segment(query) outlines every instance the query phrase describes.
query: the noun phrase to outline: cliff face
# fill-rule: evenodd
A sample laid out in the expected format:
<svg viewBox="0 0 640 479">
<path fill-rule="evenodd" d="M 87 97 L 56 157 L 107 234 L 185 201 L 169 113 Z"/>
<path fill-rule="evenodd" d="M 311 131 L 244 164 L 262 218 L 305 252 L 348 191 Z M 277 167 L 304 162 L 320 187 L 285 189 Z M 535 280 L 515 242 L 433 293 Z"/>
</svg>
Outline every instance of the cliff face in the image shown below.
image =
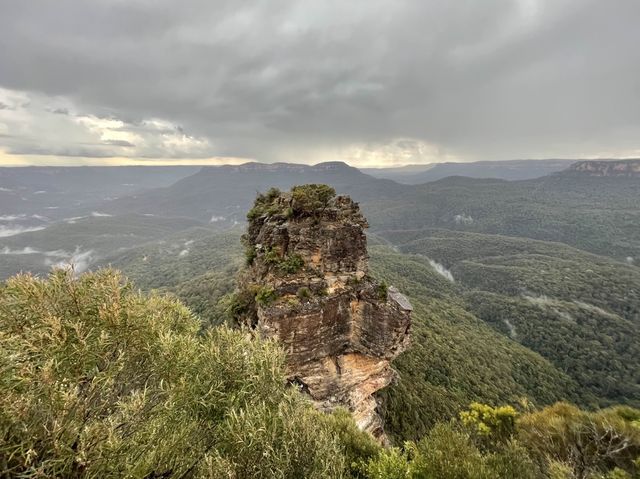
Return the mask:
<svg viewBox="0 0 640 479">
<path fill-rule="evenodd" d="M 590 176 L 611 177 L 640 177 L 640 159 L 632 160 L 586 161 L 581 161 L 574 164 L 568 169 L 571 171 L 586 174 Z"/>
<path fill-rule="evenodd" d="M 364 230 L 367 224 L 356 203 L 346 196 L 335 197 L 332 189 L 323 185 L 309 185 L 294 188 L 291 193 L 281 193 L 274 190 L 259 198 L 248 216 L 250 224 L 244 239 L 249 264 L 239 277 L 236 309 L 237 317 L 263 337 L 276 339 L 283 345 L 287 354 L 288 379 L 309 395 L 320 409 L 330 410 L 338 406 L 346 407 L 352 412 L 360 428 L 382 436 L 382 422 L 376 411 L 376 403 L 373 393 L 389 384 L 395 376 L 389 362 L 406 348 L 409 338 L 411 304 L 398 291 L 374 280 L 368 274 L 368 258 Z"/>
</svg>

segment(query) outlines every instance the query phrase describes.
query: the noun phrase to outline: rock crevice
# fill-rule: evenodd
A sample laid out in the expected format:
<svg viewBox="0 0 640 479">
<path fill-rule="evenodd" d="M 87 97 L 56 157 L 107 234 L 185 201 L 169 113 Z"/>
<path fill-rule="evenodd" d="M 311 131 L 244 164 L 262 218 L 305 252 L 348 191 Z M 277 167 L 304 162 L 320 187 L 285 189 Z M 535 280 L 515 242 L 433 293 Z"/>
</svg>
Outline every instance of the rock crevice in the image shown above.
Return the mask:
<svg viewBox="0 0 640 479">
<path fill-rule="evenodd" d="M 243 239 L 247 252 L 247 267 L 240 273 L 235 309 L 237 320 L 254 329 L 260 337 L 276 339 L 285 347 L 288 379 L 308 395 L 320 409 L 329 411 L 340 406 L 350 410 L 360 428 L 380 437 L 383 433 L 374 393 L 392 382 L 396 374 L 390 365 L 391 360 L 406 348 L 409 340 L 411 304 L 400 292 L 369 276 L 365 229 L 367 224 L 356 203 L 346 196 L 336 196 L 332 189 L 324 185 L 304 185 L 284 194 L 274 189 L 258 197 L 254 207 L 248 214 L 249 228 Z"/>
</svg>

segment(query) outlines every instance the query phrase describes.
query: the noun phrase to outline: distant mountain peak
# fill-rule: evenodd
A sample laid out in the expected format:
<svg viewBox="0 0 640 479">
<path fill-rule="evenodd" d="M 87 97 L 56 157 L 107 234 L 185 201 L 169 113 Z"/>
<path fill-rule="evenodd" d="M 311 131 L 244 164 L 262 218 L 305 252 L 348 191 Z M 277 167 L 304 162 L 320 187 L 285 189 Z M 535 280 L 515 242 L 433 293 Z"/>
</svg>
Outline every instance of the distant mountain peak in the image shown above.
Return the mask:
<svg viewBox="0 0 640 479">
<path fill-rule="evenodd" d="M 324 169 L 357 169 L 353 167 L 342 161 L 326 161 L 328 162 L 323 162 L 313 165 L 313 168 Z"/>
<path fill-rule="evenodd" d="M 567 171 L 585 174 L 589 176 L 610 177 L 635 177 L 640 178 L 640 159 L 626 159 L 624 160 L 586 160 L 577 162 L 571 165 Z"/>
<path fill-rule="evenodd" d="M 239 172 L 244 171 L 359 171 L 357 168 L 353 167 L 342 161 L 331 161 L 318 163 L 314 165 L 295 163 L 281 162 L 269 163 L 255 162 L 244 163 L 239 165 L 227 165 L 204 167 L 211 170 L 222 169 Z"/>
</svg>

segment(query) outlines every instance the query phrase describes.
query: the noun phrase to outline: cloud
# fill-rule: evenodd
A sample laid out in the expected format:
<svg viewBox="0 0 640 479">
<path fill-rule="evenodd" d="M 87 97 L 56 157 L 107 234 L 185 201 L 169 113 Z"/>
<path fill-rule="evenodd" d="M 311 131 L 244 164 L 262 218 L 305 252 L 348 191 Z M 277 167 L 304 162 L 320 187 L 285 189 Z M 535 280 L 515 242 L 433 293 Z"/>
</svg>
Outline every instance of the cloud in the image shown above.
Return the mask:
<svg viewBox="0 0 640 479">
<path fill-rule="evenodd" d="M 64 251 L 55 251 L 45 252 L 45 265 L 55 268 L 71 269 L 77 276 L 88 269 L 92 262 L 93 258 L 93 250 L 82 251 L 78 246 L 75 250 L 73 253 L 68 253 Z M 48 258 L 63 258 L 62 260 L 56 261 Z"/>
<path fill-rule="evenodd" d="M 1 3 L 0 10 L 0 84 L 5 90 L 0 96 L 0 135 L 0 147 L 14 154 L 158 159 L 233 157 L 308 162 L 343 158 L 358 164 L 534 157 L 624 156 L 640 150 L 640 48 L 640 31 L 636 24 L 640 9 L 638 0 L 488 0 L 481 2 L 358 0 L 239 2 L 228 0 L 142 1 L 38 1 Z"/>
<path fill-rule="evenodd" d="M 32 232 L 42 230 L 46 228 L 44 226 L 32 227 L 24 227 L 16 225 L 11 226 L 0 225 L 0 237 L 5 237 L 14 236 L 23 233 L 28 232 Z"/>
<path fill-rule="evenodd" d="M 0 221 L 20 221 L 26 219 L 26 215 L 24 214 L 19 214 L 17 215 L 0 215 Z M 10 191 L 12 190 L 7 190 Z"/>
<path fill-rule="evenodd" d="M 447 280 L 451 282 L 455 282 L 454 278 L 450 270 L 449 270 L 443 265 L 433 260 L 428 258 L 428 260 L 433 269 L 440 275 L 447 279 Z"/>
<path fill-rule="evenodd" d="M 136 145 L 130 142 L 125 140 L 109 139 L 104 141 L 105 144 L 113 146 L 131 147 L 135 147 Z"/>
<path fill-rule="evenodd" d="M 29 155 L 90 158 L 132 157 L 139 158 L 206 158 L 210 156 L 208 140 L 188 135 L 183 128 L 170 122 L 156 119 L 147 119 L 137 122 L 129 122 L 113 117 L 103 117 L 92 114 L 77 113 L 78 107 L 72 105 L 70 100 L 53 99 L 42 94 L 16 92 L 0 88 L 0 96 L 13 104 L 10 109 L 0 110 L 0 127 L 8 132 L 2 144 L 10 155 Z M 58 105 L 63 101 L 69 106 L 62 107 Z"/>
<path fill-rule="evenodd" d="M 33 248 L 29 247 L 25 247 L 21 249 L 17 250 L 13 250 L 5 246 L 1 249 L 0 250 L 0 255 L 24 255 L 37 254 L 41 253 L 37 250 Z"/>
<path fill-rule="evenodd" d="M 68 116 L 70 114 L 68 109 L 66 108 L 55 108 L 49 111 L 54 114 L 64 115 Z"/>
</svg>

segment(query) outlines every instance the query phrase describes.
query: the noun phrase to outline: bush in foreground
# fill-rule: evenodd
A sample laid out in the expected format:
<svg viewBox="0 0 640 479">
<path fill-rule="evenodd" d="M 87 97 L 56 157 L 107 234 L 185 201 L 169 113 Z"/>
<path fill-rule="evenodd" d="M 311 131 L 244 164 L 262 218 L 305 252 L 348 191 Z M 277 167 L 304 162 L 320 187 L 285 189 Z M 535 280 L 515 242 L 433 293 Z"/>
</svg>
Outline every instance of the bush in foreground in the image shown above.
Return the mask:
<svg viewBox="0 0 640 479">
<path fill-rule="evenodd" d="M 283 381 L 283 354 L 274 344 L 250 339 L 241 332 L 218 327 L 199 335 L 200 324 L 185 307 L 170 298 L 141 295 L 116 272 L 107 270 L 74 279 L 69 272 L 57 271 L 44 281 L 30 276 L 17 276 L 0 287 L 0 476 L 43 477 L 341 477 L 346 466 L 343 452 L 331 424 Z"/>
</svg>

